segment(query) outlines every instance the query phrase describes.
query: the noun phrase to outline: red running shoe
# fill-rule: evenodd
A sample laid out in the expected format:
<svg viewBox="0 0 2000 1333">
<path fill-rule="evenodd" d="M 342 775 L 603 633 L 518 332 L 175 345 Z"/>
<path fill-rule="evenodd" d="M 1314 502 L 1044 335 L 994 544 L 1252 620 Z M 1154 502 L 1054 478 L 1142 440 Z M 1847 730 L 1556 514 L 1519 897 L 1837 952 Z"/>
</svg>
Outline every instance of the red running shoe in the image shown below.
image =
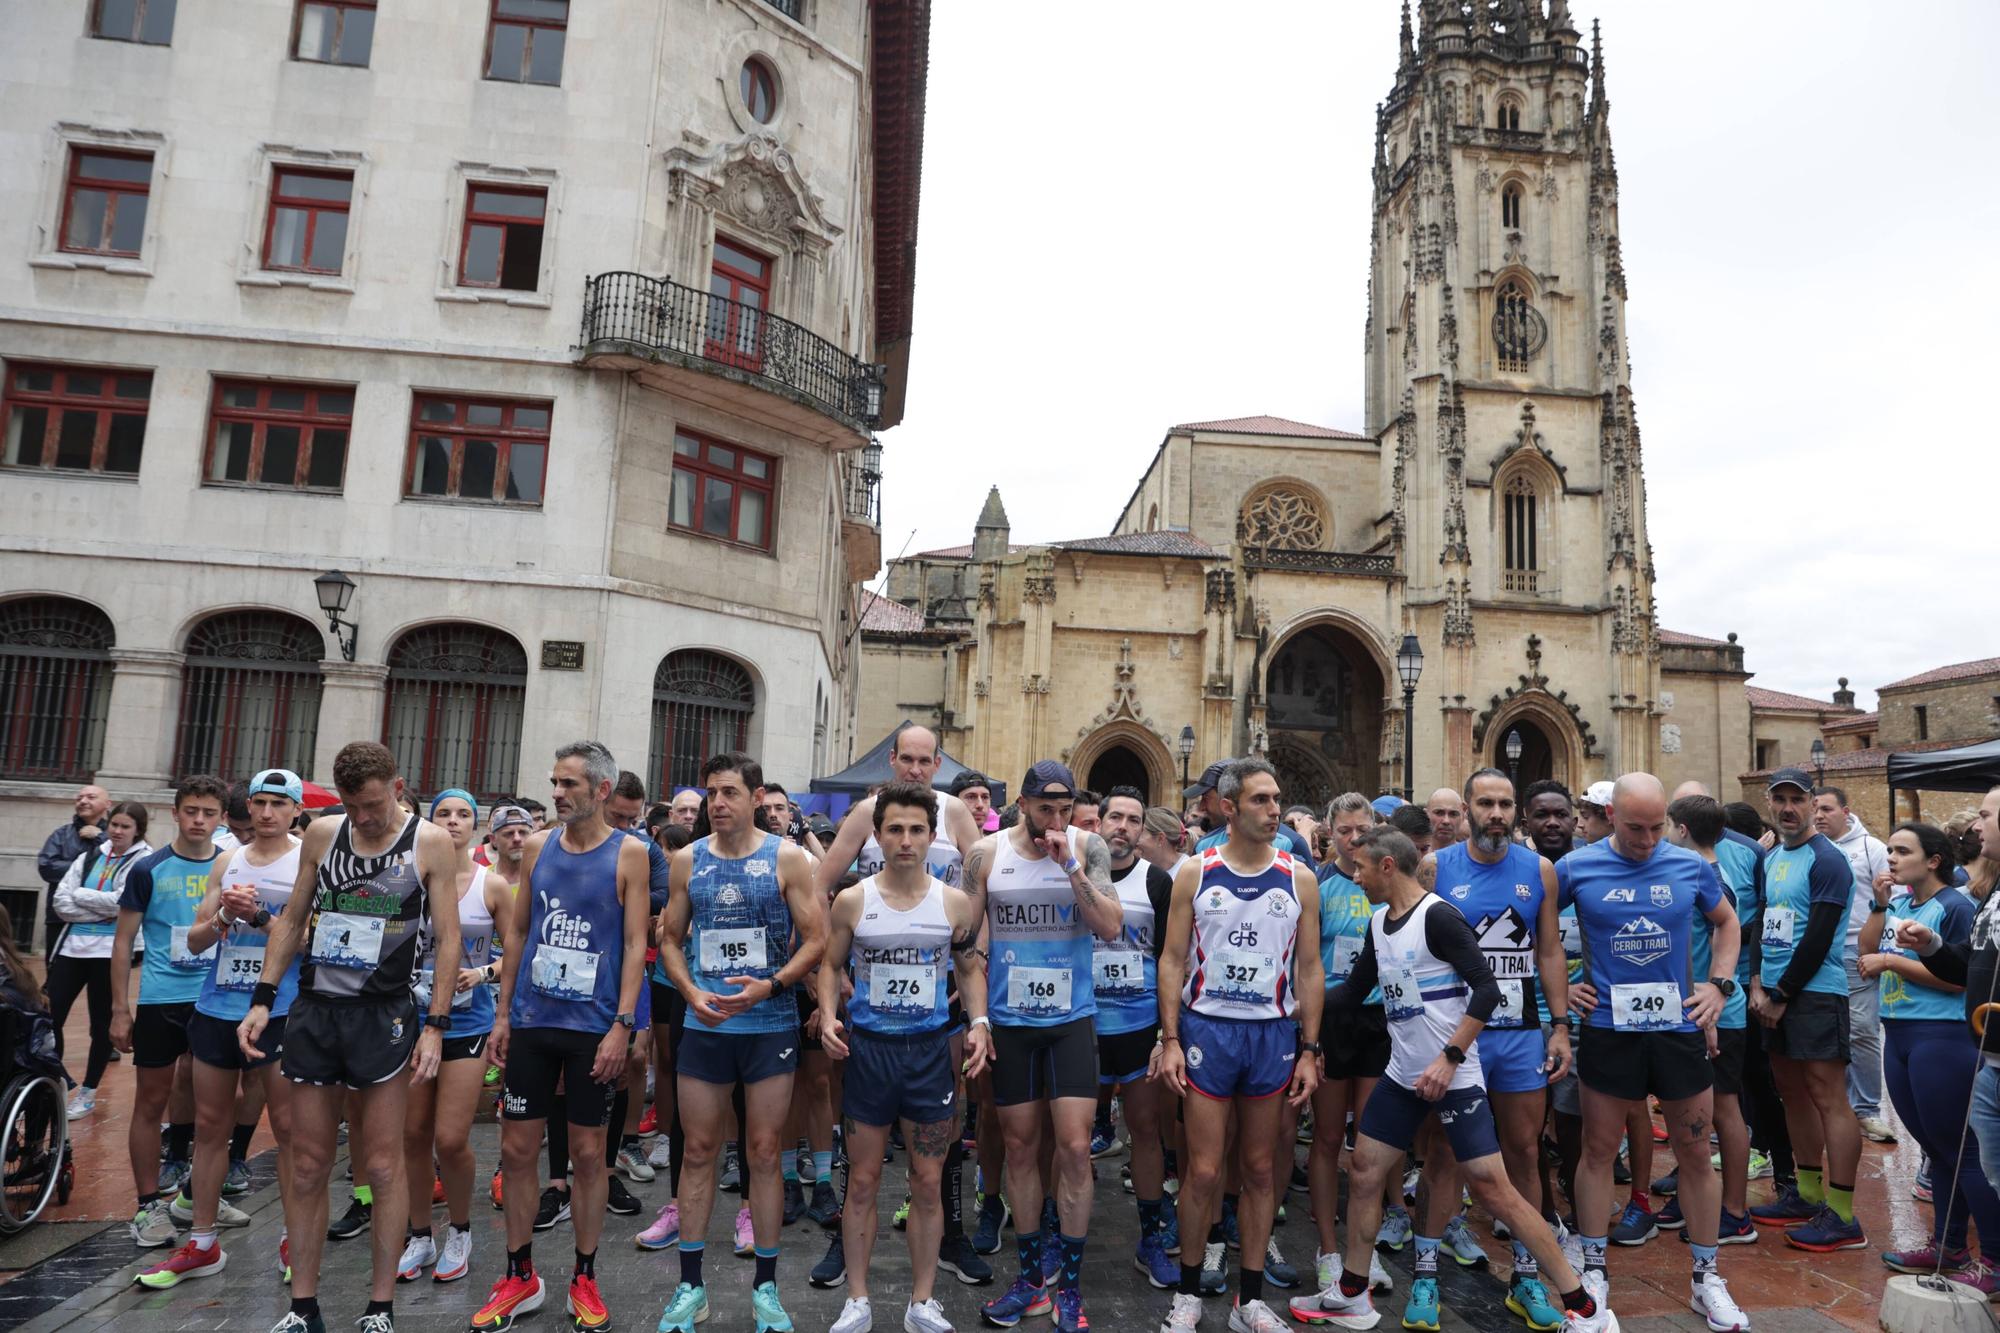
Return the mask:
<svg viewBox="0 0 2000 1333">
<path fill-rule="evenodd" d="M 493 1333 L 510 1328 L 517 1318 L 540 1308 L 544 1298 L 544 1285 L 538 1273 L 525 1278 L 504 1275 L 494 1286 L 486 1303 L 471 1316 L 470 1328 L 478 1333 Z"/>
<path fill-rule="evenodd" d="M 185 1278 L 203 1277 L 218 1274 L 224 1270 L 227 1260 L 218 1243 L 199 1249 L 191 1238 L 164 1260 L 141 1272 L 135 1279 L 141 1284 L 154 1289 L 172 1288 Z"/>
<path fill-rule="evenodd" d="M 642 1137 L 653 1135 L 658 1132 L 656 1108 L 651 1104 L 647 1104 L 636 1132 Z"/>
<path fill-rule="evenodd" d="M 602 1300 L 594 1277 L 579 1275 L 573 1277 L 568 1288 L 567 1309 L 572 1318 L 573 1327 L 581 1333 L 589 1330 L 602 1329 L 609 1326 L 610 1316 Z"/>
</svg>

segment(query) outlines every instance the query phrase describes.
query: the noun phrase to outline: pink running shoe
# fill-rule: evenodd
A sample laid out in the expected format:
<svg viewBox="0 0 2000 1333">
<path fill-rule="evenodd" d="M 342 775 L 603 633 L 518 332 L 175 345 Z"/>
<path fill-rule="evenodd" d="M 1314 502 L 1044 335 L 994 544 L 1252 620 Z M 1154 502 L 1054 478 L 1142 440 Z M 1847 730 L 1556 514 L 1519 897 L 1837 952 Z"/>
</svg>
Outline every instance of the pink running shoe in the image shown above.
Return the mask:
<svg viewBox="0 0 2000 1333">
<path fill-rule="evenodd" d="M 1945 1274 L 1950 1280 L 1968 1285 L 1979 1291 L 1989 1302 L 2000 1298 L 2000 1273 L 1983 1257 L 1975 1257 L 1962 1267 L 1949 1271 Z"/>
<path fill-rule="evenodd" d="M 746 1204 L 740 1209 L 736 1219 L 734 1232 L 735 1252 L 738 1257 L 746 1257 L 752 1254 L 755 1246 L 754 1233 L 750 1208 Z"/>
<path fill-rule="evenodd" d="M 635 1237 L 635 1245 L 641 1250 L 662 1250 L 675 1245 L 679 1239 L 680 1225 L 678 1203 L 671 1201 L 659 1210 L 654 1223 Z"/>
</svg>

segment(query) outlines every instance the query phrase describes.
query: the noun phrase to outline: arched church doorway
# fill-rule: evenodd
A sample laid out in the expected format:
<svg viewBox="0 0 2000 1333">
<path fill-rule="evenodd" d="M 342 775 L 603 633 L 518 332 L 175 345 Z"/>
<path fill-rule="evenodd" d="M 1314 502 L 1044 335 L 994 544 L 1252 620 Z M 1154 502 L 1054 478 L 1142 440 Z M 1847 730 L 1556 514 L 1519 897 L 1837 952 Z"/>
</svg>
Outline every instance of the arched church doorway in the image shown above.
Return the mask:
<svg viewBox="0 0 2000 1333">
<path fill-rule="evenodd" d="M 1379 781 L 1384 680 L 1372 654 L 1351 632 L 1334 624 L 1322 623 L 1307 627 L 1283 641 L 1265 671 L 1266 726 L 1270 736 L 1269 756 L 1279 773 L 1285 801 L 1322 807 L 1341 791 L 1373 792 Z"/>
<path fill-rule="evenodd" d="M 1154 800 L 1148 767 L 1141 757 L 1123 745 L 1113 745 L 1092 763 L 1085 778 L 1085 785 L 1101 795 L 1118 786 L 1132 786 L 1145 794 L 1146 803 L 1150 805 Z"/>
<path fill-rule="evenodd" d="M 1531 783 L 1556 776 L 1555 750 L 1545 732 L 1530 718 L 1522 715 L 1498 730 L 1491 761 L 1493 766 L 1513 776 L 1517 793 Z M 1510 758 L 1511 739 L 1518 737 L 1520 744 L 1518 759 Z"/>
</svg>

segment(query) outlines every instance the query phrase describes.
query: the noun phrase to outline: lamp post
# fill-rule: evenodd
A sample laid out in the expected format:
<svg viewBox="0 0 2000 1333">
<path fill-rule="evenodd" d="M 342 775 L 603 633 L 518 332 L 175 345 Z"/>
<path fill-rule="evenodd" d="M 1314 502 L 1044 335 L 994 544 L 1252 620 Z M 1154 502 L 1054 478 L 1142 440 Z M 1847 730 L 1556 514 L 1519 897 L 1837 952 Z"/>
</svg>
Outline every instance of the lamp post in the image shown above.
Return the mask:
<svg viewBox="0 0 2000 1333">
<path fill-rule="evenodd" d="M 1184 789 L 1190 782 L 1189 768 L 1191 757 L 1196 747 L 1196 733 L 1190 724 L 1183 727 L 1178 738 L 1178 749 L 1182 766 L 1182 785 Z"/>
<path fill-rule="evenodd" d="M 1404 773 L 1403 794 L 1405 800 L 1414 800 L 1414 765 L 1413 716 L 1415 692 L 1423 667 L 1423 651 L 1414 633 L 1405 633 L 1397 655 L 1396 666 L 1404 688 Z"/>
<path fill-rule="evenodd" d="M 318 601 L 346 661 L 353 662 L 356 656 L 357 622 L 342 618 L 350 605 L 357 586 L 349 577 L 339 570 L 329 570 L 316 577 L 314 583 Z"/>
<path fill-rule="evenodd" d="M 1810 754 L 1816 770 L 1816 786 L 1824 786 L 1824 772 L 1827 755 L 1827 751 L 1823 738 L 1815 738 L 1810 748 Z"/>
<path fill-rule="evenodd" d="M 1510 781 L 1518 787 L 1518 768 L 1524 747 L 1523 739 L 1517 729 L 1510 729 L 1503 746 L 1505 756 L 1509 770 Z"/>
</svg>

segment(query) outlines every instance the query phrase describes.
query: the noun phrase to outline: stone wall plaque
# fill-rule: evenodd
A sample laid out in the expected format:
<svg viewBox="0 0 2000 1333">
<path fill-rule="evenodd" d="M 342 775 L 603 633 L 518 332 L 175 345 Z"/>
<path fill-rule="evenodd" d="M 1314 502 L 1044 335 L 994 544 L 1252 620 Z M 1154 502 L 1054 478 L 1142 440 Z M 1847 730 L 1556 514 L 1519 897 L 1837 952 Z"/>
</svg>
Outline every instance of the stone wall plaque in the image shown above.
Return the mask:
<svg viewBox="0 0 2000 1333">
<path fill-rule="evenodd" d="M 581 671 L 585 667 L 585 644 L 580 641 L 544 640 L 541 644 L 541 667 L 545 670 Z"/>
</svg>

